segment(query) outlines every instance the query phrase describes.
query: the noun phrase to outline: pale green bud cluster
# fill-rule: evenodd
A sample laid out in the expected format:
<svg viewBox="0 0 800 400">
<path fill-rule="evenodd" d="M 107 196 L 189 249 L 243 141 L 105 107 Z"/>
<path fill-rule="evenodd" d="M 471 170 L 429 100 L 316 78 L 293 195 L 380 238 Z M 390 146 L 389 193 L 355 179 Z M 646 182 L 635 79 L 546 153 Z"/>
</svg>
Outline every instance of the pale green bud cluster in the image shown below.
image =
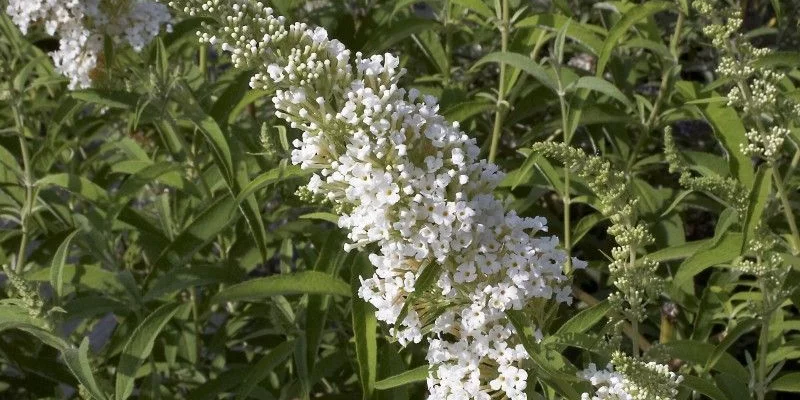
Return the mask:
<svg viewBox="0 0 800 400">
<path fill-rule="evenodd" d="M 772 310 L 780 305 L 789 293 L 783 286 L 791 267 L 785 265 L 777 248 L 779 241 L 775 236 L 757 229 L 758 233 L 747 243 L 747 257 L 739 257 L 735 263 L 739 270 L 746 274 L 753 275 L 759 283 L 762 294 L 762 313 L 766 315 Z"/>
<path fill-rule="evenodd" d="M 678 386 L 682 380 L 682 377 L 670 371 L 667 365 L 644 361 L 626 356 L 624 353 L 618 351 L 613 353 L 611 362 L 603 369 L 598 370 L 595 364 L 590 364 L 588 368 L 577 375 L 590 382 L 596 389 L 594 393 L 582 393 L 581 400 L 674 400 L 678 394 Z"/>
<path fill-rule="evenodd" d="M 38 286 L 20 277 L 13 269 L 6 265 L 3 265 L 4 272 L 8 278 L 10 284 L 8 288 L 13 293 L 9 293 L 9 298 L 14 298 L 20 301 L 22 306 L 27 310 L 30 317 L 41 320 L 49 327 L 48 313 L 44 302 L 39 294 Z"/>
<path fill-rule="evenodd" d="M 617 371 L 628 378 L 630 383 L 628 392 L 635 400 L 665 400 L 674 399 L 677 395 L 679 384 L 683 378 L 670 371 L 667 365 L 660 364 L 653 362 L 647 362 L 630 357 L 621 352 L 615 352 L 612 357 L 612 363 Z"/>
<path fill-rule="evenodd" d="M 617 292 L 610 294 L 609 299 L 625 317 L 631 320 L 642 321 L 645 316 L 645 306 L 651 299 L 659 294 L 664 281 L 656 274 L 658 264 L 645 256 L 641 257 L 638 253 L 655 240 L 644 224 L 636 222 L 637 218 L 635 212 L 637 200 L 632 198 L 628 193 L 624 173 L 612 170 L 611 164 L 599 157 L 589 156 L 581 150 L 560 143 L 542 142 L 533 145 L 533 151 L 546 157 L 560 162 L 584 180 L 588 186 L 598 197 L 602 214 L 608 217 L 612 224 L 607 232 L 613 236 L 618 245 L 612 249 L 612 261 L 609 267 L 613 284 L 617 288 Z"/>
<path fill-rule="evenodd" d="M 741 146 L 740 150 L 747 155 L 764 159 L 772 163 L 778 158 L 787 132 L 783 126 L 796 119 L 800 110 L 798 103 L 780 94 L 781 81 L 785 79 L 785 75 L 766 66 L 761 61 L 772 53 L 771 49 L 754 47 L 740 30 L 742 25 L 742 16 L 741 11 L 719 6 L 718 0 L 697 0 L 693 4 L 697 11 L 712 22 L 703 28 L 703 32 L 711 39 L 713 44 L 720 52 L 720 61 L 716 71 L 721 78 L 729 80 L 733 85 L 727 94 L 728 106 L 740 111 L 746 123 L 753 127 L 746 135 L 749 143 Z"/>
<path fill-rule="evenodd" d="M 790 133 L 788 129 L 778 126 L 774 126 L 767 132 L 763 132 L 756 129 L 752 129 L 746 133 L 746 137 L 750 143 L 741 145 L 741 151 L 747 155 L 760 157 L 767 160 L 774 161 L 778 156 L 785 139 Z"/>
<path fill-rule="evenodd" d="M 673 139 L 671 127 L 665 128 L 664 143 L 665 158 L 669 166 L 669 173 L 680 173 L 679 183 L 681 186 L 694 191 L 709 193 L 726 203 L 735 210 L 740 217 L 743 217 L 747 208 L 747 191 L 743 188 L 741 184 L 734 179 L 717 175 L 708 175 L 699 177 L 693 176 L 689 168 L 679 155 L 679 150 Z"/>
</svg>

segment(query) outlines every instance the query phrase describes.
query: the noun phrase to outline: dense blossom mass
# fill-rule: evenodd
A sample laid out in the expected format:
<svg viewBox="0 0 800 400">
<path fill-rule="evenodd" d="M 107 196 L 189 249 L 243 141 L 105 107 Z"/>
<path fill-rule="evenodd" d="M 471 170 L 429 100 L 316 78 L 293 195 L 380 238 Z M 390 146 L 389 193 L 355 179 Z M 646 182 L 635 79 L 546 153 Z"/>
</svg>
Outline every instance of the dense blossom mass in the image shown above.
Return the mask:
<svg viewBox="0 0 800 400">
<path fill-rule="evenodd" d="M 489 399 L 496 395 L 525 400 L 527 375 L 518 362 L 529 357 L 504 313 L 508 310 L 522 310 L 532 298 L 571 302 L 570 288 L 562 269 L 566 258 L 555 236 L 535 236 L 546 229 L 545 218 L 527 218 L 508 211 L 491 193 L 504 176 L 495 165 L 480 159 L 476 141 L 440 115 L 436 98 L 400 88 L 398 82 L 404 72 L 397 57 L 390 54 L 370 56 L 350 53 L 340 41 L 329 39 L 326 30 L 299 23 L 288 25 L 268 7 L 255 2 L 183 1 L 183 11 L 191 15 L 211 14 L 224 15 L 223 27 L 199 34 L 204 42 L 219 44 L 232 54 L 234 66 L 258 70 L 251 80 L 251 87 L 277 90 L 273 99 L 278 115 L 302 132 L 302 139 L 296 140 L 291 162 L 316 171 L 306 188 L 311 194 L 327 199 L 343 211 L 338 224 L 349 231 L 347 249 L 377 245 L 378 251 L 369 256 L 376 273 L 363 281 L 358 295 L 376 307 L 378 319 L 392 325 L 391 332 L 402 344 L 421 341 L 427 334 L 429 343 L 428 360 L 431 366 L 428 383 L 432 399 Z M 435 271 L 435 284 L 421 291 L 416 282 L 425 271 Z"/>
<path fill-rule="evenodd" d="M 682 377 L 670 371 L 668 366 L 651 362 L 646 362 L 630 358 L 617 351 L 605 369 L 598 370 L 595 364 L 590 364 L 588 368 L 580 373 L 579 376 L 589 381 L 596 389 L 594 394 L 582 393 L 582 400 L 667 400 L 674 399 L 678 393 L 677 386 L 682 381 Z"/>
<path fill-rule="evenodd" d="M 129 45 L 138 52 L 159 33 L 162 26 L 171 22 L 171 16 L 166 5 L 144 0 L 110 1 L 104 0 L 10 0 L 6 11 L 23 33 L 27 33 L 32 24 L 43 22 L 46 33 L 59 36 L 59 49 L 51 53 L 56 69 L 70 80 L 69 89 L 83 88 L 91 86 L 93 73 L 101 62 L 104 45 L 104 36 L 108 35 L 115 43 Z"/>
</svg>

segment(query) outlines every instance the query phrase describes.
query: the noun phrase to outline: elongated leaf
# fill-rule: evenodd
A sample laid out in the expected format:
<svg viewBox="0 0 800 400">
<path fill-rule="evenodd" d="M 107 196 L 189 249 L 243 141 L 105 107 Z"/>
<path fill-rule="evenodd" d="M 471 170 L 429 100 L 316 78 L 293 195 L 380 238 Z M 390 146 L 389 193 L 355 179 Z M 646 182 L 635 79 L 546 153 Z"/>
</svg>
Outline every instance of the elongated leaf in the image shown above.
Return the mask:
<svg viewBox="0 0 800 400">
<path fill-rule="evenodd" d="M 753 64 L 754 67 L 759 68 L 789 67 L 797 67 L 800 63 L 800 52 L 788 52 L 781 51 L 777 52 L 773 52 L 764 56 L 759 57 Z"/>
<path fill-rule="evenodd" d="M 375 310 L 373 306 L 359 297 L 358 292 L 361 285 L 359 278 L 368 278 L 372 276 L 373 270 L 366 257 L 362 256 L 357 258 L 352 274 L 351 283 L 353 303 L 352 308 L 352 319 L 360 381 L 362 389 L 362 399 L 367 400 L 372 398 L 374 393 L 377 374 L 377 321 L 375 315 Z"/>
<path fill-rule="evenodd" d="M 714 384 L 709 380 L 690 375 L 683 375 L 683 380 L 681 385 L 709 397 L 714 400 L 729 400 L 727 396 Z"/>
<path fill-rule="evenodd" d="M 134 330 L 124 348 L 117 368 L 115 390 L 115 400 L 126 400 L 133 391 L 136 373 L 144 361 L 148 358 L 152 351 L 156 338 L 161 331 L 183 305 L 176 303 L 169 303 L 160 307 L 146 317 L 138 327 Z"/>
<path fill-rule="evenodd" d="M 582 45 L 593 54 L 597 55 L 603 45 L 603 41 L 601 37 L 596 34 L 591 30 L 586 28 L 587 24 L 577 23 L 570 23 L 566 32 L 566 36 L 578 43 Z M 520 20 L 516 25 L 516 28 L 522 28 L 536 26 L 552 31 L 558 31 L 571 19 L 559 14 L 537 14 Z M 603 28 L 596 27 L 598 30 Z"/>
<path fill-rule="evenodd" d="M 95 90 L 89 90 L 75 91 L 70 94 L 72 97 L 78 100 L 103 106 L 116 109 L 131 110 L 136 108 L 138 101 L 134 93 L 96 90 Z"/>
<path fill-rule="evenodd" d="M 581 333 L 586 331 L 599 322 L 608 314 L 612 307 L 611 303 L 607 301 L 603 301 L 585 310 L 581 311 L 560 327 L 556 333 L 558 334 L 575 333 Z"/>
<path fill-rule="evenodd" d="M 728 156 L 728 160 L 731 173 L 742 184 L 747 188 L 751 188 L 754 180 L 754 173 L 751 160 L 749 156 L 740 151 L 742 145 L 746 145 L 748 142 L 745 136 L 745 126 L 735 110 L 722 103 L 710 103 L 698 106 L 701 111 L 709 123 L 713 127 L 715 135 L 724 148 Z M 713 97 L 718 95 L 712 92 L 707 95 Z"/>
<path fill-rule="evenodd" d="M 306 362 L 312 372 L 315 368 L 316 360 L 319 348 L 326 325 L 329 305 L 331 298 L 327 295 L 315 295 L 309 297 L 306 316 L 306 347 L 307 349 Z M 335 277 L 340 266 L 347 255 L 341 251 L 344 237 L 337 231 L 331 231 L 325 238 L 313 267 L 313 270 L 327 274 Z"/>
<path fill-rule="evenodd" d="M 73 239 L 80 230 L 75 230 L 67 236 L 55 252 L 51 265 L 50 272 L 50 282 L 55 292 L 56 299 L 60 300 L 63 295 L 63 286 L 64 268 L 70 245 Z"/>
<path fill-rule="evenodd" d="M 300 169 L 300 166 L 292 165 L 288 166 L 279 166 L 261 174 L 246 185 L 236 197 L 236 203 L 239 204 L 258 190 L 263 188 L 271 184 L 292 178 L 303 177 L 310 175 L 312 171 Z"/>
<path fill-rule="evenodd" d="M 378 390 L 386 390 L 406 385 L 413 383 L 425 381 L 428 375 L 429 369 L 429 365 L 423 365 L 418 367 L 401 373 L 381 380 L 375 383 L 375 388 Z"/>
<path fill-rule="evenodd" d="M 315 271 L 304 271 L 295 273 L 275 275 L 263 278 L 254 279 L 225 288 L 212 298 L 212 302 L 218 303 L 232 301 L 254 301 L 277 295 L 316 294 L 327 294 L 347 297 L 351 296 L 350 285 L 328 274 Z"/>
<path fill-rule="evenodd" d="M 542 65 L 538 64 L 532 59 L 522 54 L 509 52 L 495 52 L 487 55 L 482 58 L 473 65 L 472 70 L 484 64 L 492 62 L 505 64 L 523 71 L 529 74 L 542 84 L 553 91 L 557 92 L 557 84 Z"/>
<path fill-rule="evenodd" d="M 774 380 L 769 386 L 770 390 L 784 392 L 789 392 L 800 393 L 800 372 L 793 372 L 781 376 Z"/>
<path fill-rule="evenodd" d="M 286 360 L 292 353 L 295 345 L 294 341 L 289 340 L 282 343 L 270 351 L 248 370 L 246 374 L 241 381 L 239 389 L 235 398 L 238 400 L 246 399 L 257 385 L 267 377 L 272 371 L 276 367 Z"/>
<path fill-rule="evenodd" d="M 650 1 L 636 6 L 627 11 L 623 16 L 611 29 L 607 37 L 599 54 L 596 69 L 596 76 L 602 77 L 605 71 L 606 66 L 613 51 L 616 48 L 619 41 L 631 27 L 640 21 L 656 13 L 670 9 L 674 7 L 673 3 L 664 1 Z"/>
<path fill-rule="evenodd" d="M 88 357 L 89 341 L 89 337 L 84 337 L 79 348 L 67 348 L 62 351 L 63 358 L 69 369 L 78 380 L 89 392 L 96 400 L 105 400 L 108 398 L 106 393 L 102 391 L 95 378 L 92 372 Z"/>
<path fill-rule="evenodd" d="M 756 225 L 760 222 L 772 190 L 772 167 L 768 164 L 763 164 L 759 169 L 755 179 L 753 187 L 750 194 L 748 207 L 743 229 L 744 236 L 742 244 L 742 251 L 744 251 L 750 242 L 755 236 Z"/>
<path fill-rule="evenodd" d="M 375 35 L 364 47 L 365 51 L 371 53 L 377 53 L 385 50 L 402 40 L 419 33 L 432 29 L 436 29 L 440 24 L 435 21 L 424 19 L 414 18 L 410 18 L 405 20 L 395 22 L 392 26 L 385 30 L 379 35 Z"/>
<path fill-rule="evenodd" d="M 166 247 L 155 263 L 161 267 L 174 266 L 179 265 L 191 257 L 204 246 L 212 240 L 223 230 L 236 220 L 234 199 L 230 196 L 226 195 L 213 203 L 207 208 Z"/>
<path fill-rule="evenodd" d="M 85 177 L 67 173 L 58 173 L 60 174 L 49 175 L 42 178 L 36 182 L 36 186 L 47 186 L 51 185 L 60 187 L 82 197 L 87 200 L 97 203 L 106 203 L 108 200 L 108 195 L 106 191 L 96 184 L 92 182 Z"/>
<path fill-rule="evenodd" d="M 709 343 L 700 342 L 691 340 L 680 340 L 662 344 L 658 347 L 674 358 L 693 363 L 697 365 L 706 365 L 708 361 L 714 353 L 716 346 Z M 739 363 L 736 359 L 726 352 L 722 352 L 718 360 L 711 369 L 728 373 L 742 381 L 747 381 L 749 374 L 746 368 Z"/>
<path fill-rule="evenodd" d="M 488 19 L 491 19 L 495 17 L 495 13 L 487 6 L 483 0 L 452 0 L 453 3 L 461 5 L 475 12 Z"/>
<path fill-rule="evenodd" d="M 604 79 L 592 76 L 583 76 L 570 87 L 573 89 L 586 89 L 604 94 L 620 102 L 628 108 L 634 108 L 633 103 L 614 85 Z"/>
<path fill-rule="evenodd" d="M 718 241 L 698 250 L 695 254 L 684 261 L 679 268 L 674 278 L 674 285 L 680 287 L 691 290 L 687 285 L 691 283 L 695 275 L 712 266 L 731 261 L 740 255 L 743 237 L 741 233 L 725 232 Z"/>
<path fill-rule="evenodd" d="M 739 323 L 734 329 L 727 333 L 724 340 L 718 345 L 716 347 L 710 356 L 706 364 L 705 369 L 707 371 L 712 369 L 727 350 L 732 345 L 743 335 L 758 325 L 760 321 L 757 319 L 750 319 Z"/>
</svg>

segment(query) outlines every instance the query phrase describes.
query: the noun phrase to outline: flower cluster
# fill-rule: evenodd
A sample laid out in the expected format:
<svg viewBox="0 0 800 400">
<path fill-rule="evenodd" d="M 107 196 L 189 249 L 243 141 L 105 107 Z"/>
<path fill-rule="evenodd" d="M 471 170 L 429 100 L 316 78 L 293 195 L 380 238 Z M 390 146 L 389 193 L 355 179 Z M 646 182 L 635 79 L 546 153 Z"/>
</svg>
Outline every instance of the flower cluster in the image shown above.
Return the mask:
<svg viewBox="0 0 800 400">
<path fill-rule="evenodd" d="M 741 143 L 741 151 L 751 156 L 757 156 L 769 160 L 773 160 L 778 156 L 785 139 L 791 133 L 788 129 L 778 126 L 774 126 L 767 132 L 761 132 L 756 129 L 749 130 L 745 135 L 749 143 L 745 144 Z"/>
<path fill-rule="evenodd" d="M 597 156 L 589 156 L 579 149 L 562 144 L 550 142 L 540 142 L 533 145 L 533 152 L 558 161 L 584 179 L 592 192 L 596 195 L 600 202 L 600 212 L 609 218 L 612 223 L 608 230 L 618 244 L 612 250 L 613 260 L 609 266 L 612 281 L 617 290 L 609 296 L 609 300 L 619 312 L 632 321 L 642 321 L 645 317 L 645 307 L 650 300 L 657 297 L 663 284 L 663 279 L 656 274 L 658 264 L 647 256 L 638 254 L 654 240 L 644 223 L 637 221 L 636 208 L 637 200 L 629 193 L 624 174 L 614 170 L 609 162 Z"/>
<path fill-rule="evenodd" d="M 598 370 L 595 364 L 590 364 L 587 369 L 579 373 L 578 376 L 589 381 L 596 389 L 595 394 L 583 393 L 581 399 L 586 400 L 667 400 L 674 399 L 678 393 L 677 386 L 682 381 L 682 377 L 670 371 L 668 366 L 651 362 L 646 362 L 630 358 L 619 352 L 613 354 L 612 362 L 604 369 Z"/>
<path fill-rule="evenodd" d="M 167 24 L 171 21 L 171 16 L 167 7 L 159 3 L 143 0 L 112 1 L 106 0 L 68 0 L 64 1 L 42 0 L 10 0 L 6 11 L 23 33 L 27 33 L 31 25 L 39 21 L 43 22 L 45 30 L 49 35 L 59 35 L 59 49 L 51 54 L 57 71 L 68 78 L 70 89 L 90 87 L 93 75 L 102 62 L 104 36 L 108 35 L 116 43 L 125 43 L 138 52 L 160 32 L 162 25 Z"/>
<path fill-rule="evenodd" d="M 374 276 L 363 280 L 358 295 L 375 306 L 378 319 L 392 326 L 390 332 L 403 345 L 429 337 L 428 360 L 431 366 L 428 383 L 432 399 L 505 397 L 524 400 L 527 375 L 518 363 L 528 357 L 504 312 L 523 309 L 533 298 L 571 302 L 571 292 L 563 268 L 566 257 L 555 236 L 536 236 L 547 228 L 544 218 L 527 218 L 507 211 L 491 193 L 503 177 L 497 166 L 480 159 L 476 141 L 440 115 L 436 99 L 398 86 L 403 73 L 399 59 L 391 54 L 368 56 L 352 53 L 321 28 L 311 28 L 302 23 L 288 24 L 262 3 L 185 0 L 169 3 L 191 15 L 223 15 L 222 26 L 197 33 L 203 42 L 216 44 L 231 53 L 234 66 L 256 69 L 250 86 L 274 90 L 275 114 L 303 133 L 294 143 L 292 163 L 315 170 L 306 189 L 312 195 L 325 198 L 343 211 L 338 225 L 348 231 L 347 249 L 378 249 L 368 257 L 375 269 Z"/>
<path fill-rule="evenodd" d="M 728 79 L 734 84 L 727 93 L 728 106 L 741 110 L 746 123 L 755 127 L 746 134 L 749 143 L 741 145 L 740 150 L 745 154 L 774 162 L 779 156 L 787 131 L 783 126 L 800 115 L 800 104 L 786 96 L 780 95 L 781 81 L 785 79 L 785 74 L 765 66 L 760 62 L 773 52 L 770 48 L 755 48 L 740 30 L 743 23 L 743 19 L 741 10 L 717 6 L 717 0 L 696 0 L 693 4 L 699 13 L 713 22 L 704 27 L 703 31 L 721 52 L 717 73 L 722 78 Z"/>
</svg>

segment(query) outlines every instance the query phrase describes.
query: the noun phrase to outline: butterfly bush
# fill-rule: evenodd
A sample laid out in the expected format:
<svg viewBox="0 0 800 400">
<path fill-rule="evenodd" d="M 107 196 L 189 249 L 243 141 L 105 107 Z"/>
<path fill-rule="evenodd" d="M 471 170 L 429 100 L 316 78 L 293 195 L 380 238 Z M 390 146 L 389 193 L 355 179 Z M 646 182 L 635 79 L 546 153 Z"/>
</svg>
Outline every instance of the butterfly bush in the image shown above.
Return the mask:
<svg viewBox="0 0 800 400">
<path fill-rule="evenodd" d="M 130 45 L 137 53 L 160 32 L 162 26 L 172 21 L 169 10 L 165 5 L 154 2 L 133 0 L 112 2 L 107 0 L 9 0 L 7 12 L 23 33 L 27 33 L 32 24 L 42 20 L 46 33 L 59 36 L 59 49 L 51 53 L 57 71 L 69 79 L 69 89 L 84 88 L 91 86 L 93 74 L 101 62 L 104 45 L 104 35 L 108 35 L 115 43 Z"/>
<path fill-rule="evenodd" d="M 545 218 L 526 218 L 506 209 L 492 193 L 504 176 L 497 166 L 482 159 L 476 141 L 440 115 L 436 98 L 398 86 L 404 71 L 393 54 L 367 56 L 352 52 L 321 28 L 312 28 L 303 23 L 288 24 L 271 9 L 258 2 L 179 1 L 169 3 L 190 15 L 223 15 L 221 28 L 207 26 L 199 35 L 202 42 L 219 45 L 231 53 L 234 68 L 254 69 L 250 87 L 276 91 L 273 100 L 277 115 L 302 132 L 302 138 L 293 142 L 292 163 L 315 171 L 306 187 L 307 194 L 330 201 L 341 213 L 337 224 L 348 231 L 347 249 L 367 250 L 375 274 L 362 281 L 358 296 L 375 306 L 377 318 L 390 326 L 390 333 L 403 345 L 428 339 L 429 389 L 432 399 L 488 399 L 498 396 L 524 400 L 527 374 L 519 362 L 529 358 L 504 312 L 524 309 L 532 299 L 554 299 L 559 302 L 571 302 L 571 291 L 562 267 L 567 259 L 555 236 L 536 235 L 547 230 Z M 416 283 L 427 272 L 435 283 L 427 287 Z"/>
</svg>

